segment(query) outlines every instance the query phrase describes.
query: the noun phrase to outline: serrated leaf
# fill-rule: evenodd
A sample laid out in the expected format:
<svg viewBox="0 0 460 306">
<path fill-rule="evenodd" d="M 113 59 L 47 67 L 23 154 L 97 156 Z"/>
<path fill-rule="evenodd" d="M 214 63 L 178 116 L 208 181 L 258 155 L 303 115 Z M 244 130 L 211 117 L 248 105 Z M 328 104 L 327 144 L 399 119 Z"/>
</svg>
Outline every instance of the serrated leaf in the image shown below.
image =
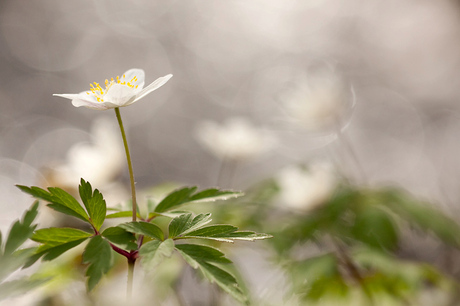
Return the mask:
<svg viewBox="0 0 460 306">
<path fill-rule="evenodd" d="M 88 238 L 82 238 L 84 239 L 80 239 L 61 244 L 56 246 L 44 245 L 38 248 L 37 251 L 38 258 L 34 259 L 35 261 L 44 254 L 43 260 L 48 261 L 52 260 L 58 257 L 64 253 L 65 252 L 77 246 L 86 240 Z"/>
<path fill-rule="evenodd" d="M 52 188 L 53 187 L 48 188 L 49 192 L 38 187 L 29 187 L 17 185 L 22 191 L 31 195 L 37 198 L 42 199 L 50 203 L 48 206 L 53 209 L 62 213 L 81 219 L 82 221 L 89 222 L 89 216 L 83 208 L 78 202 L 75 198 L 65 191 L 61 189 L 56 187 Z"/>
<path fill-rule="evenodd" d="M 26 226 L 31 226 L 33 221 L 34 221 L 38 214 L 39 201 L 35 201 L 32 205 L 30 209 L 25 212 L 23 217 L 23 221 L 22 223 Z"/>
<path fill-rule="evenodd" d="M 241 192 L 231 191 L 221 190 L 214 188 L 210 188 L 212 189 L 207 189 L 197 193 L 193 195 L 190 199 L 191 202 L 205 202 L 221 200 L 226 200 L 232 198 L 236 198 L 244 195 L 245 194 Z"/>
<path fill-rule="evenodd" d="M 209 246 L 194 244 L 179 244 L 175 246 L 175 247 L 184 258 L 187 262 L 190 265 L 196 269 L 198 266 L 198 262 L 201 261 L 220 263 L 232 263 L 229 259 L 225 258 L 225 254 L 219 250 L 215 248 Z"/>
<path fill-rule="evenodd" d="M 89 218 L 87 213 L 76 199 L 68 193 L 60 188 L 54 187 L 48 189 L 55 200 L 49 206 L 56 209 L 55 205 L 60 205 L 70 209 L 75 217 L 79 218 L 84 221 L 88 222 Z M 62 212 L 64 211 L 59 211 Z"/>
<path fill-rule="evenodd" d="M 25 212 L 22 222 L 18 220 L 13 225 L 9 232 L 8 237 L 5 244 L 4 251 L 4 255 L 8 255 L 12 253 L 28 239 L 31 237 L 36 226 L 37 225 L 31 225 L 38 213 L 38 201 L 36 201 L 29 210 Z"/>
<path fill-rule="evenodd" d="M 182 204 L 189 202 L 190 200 L 191 195 L 196 191 L 197 187 L 186 187 L 181 189 L 174 191 L 166 196 L 158 205 L 155 209 L 155 212 L 164 212 L 168 210 L 170 210 Z"/>
<path fill-rule="evenodd" d="M 46 228 L 44 229 L 40 229 L 35 232 L 31 238 L 33 240 L 45 244 L 49 246 L 55 246 L 63 244 L 69 242 L 88 238 L 92 236 L 92 234 L 77 229 L 71 228 Z"/>
<path fill-rule="evenodd" d="M 230 225 L 212 225 L 204 227 L 191 231 L 187 231 L 187 235 L 194 236 L 199 236 L 216 237 L 225 236 L 225 235 L 236 231 L 238 228 L 234 226 Z"/>
<path fill-rule="evenodd" d="M 183 231 L 181 234 L 183 235 L 191 232 L 200 228 L 204 226 L 212 221 L 211 217 L 211 213 L 208 213 L 204 214 L 199 214 L 193 218 L 193 219 L 189 225 L 188 226 L 187 230 Z"/>
<path fill-rule="evenodd" d="M 205 190 L 195 193 L 198 187 L 184 187 L 184 188 L 174 191 L 166 196 L 158 205 L 153 212 L 161 213 L 175 208 L 180 205 L 191 202 L 206 202 L 219 200 L 223 200 L 231 198 L 235 198 L 244 195 L 240 192 L 228 191 L 223 191 L 214 188 Z"/>
<path fill-rule="evenodd" d="M 206 226 L 190 232 L 186 234 L 180 235 L 180 238 L 186 239 L 189 238 L 197 238 L 214 240 L 218 241 L 227 242 L 233 243 L 233 241 L 225 236 L 237 230 L 237 227 L 230 225 L 213 225 L 209 226 Z"/>
<path fill-rule="evenodd" d="M 141 261 L 143 265 L 146 269 L 152 270 L 165 259 L 170 257 L 172 255 L 174 248 L 174 241 L 171 239 L 167 239 L 164 241 L 153 240 L 146 243 L 140 248 L 139 253 L 141 257 Z"/>
<path fill-rule="evenodd" d="M 187 214 L 184 214 L 174 218 L 170 223 L 169 226 L 169 238 L 174 238 L 178 236 L 182 233 L 189 228 L 193 220 L 192 215 L 191 213 Z"/>
<path fill-rule="evenodd" d="M 80 183 L 79 190 L 80 196 L 87 210 L 89 215 L 90 221 L 95 228 L 99 230 L 103 223 L 105 219 L 106 215 L 106 203 L 102 195 L 98 190 L 99 189 L 92 190 L 91 184 L 83 179 L 82 178 Z"/>
<path fill-rule="evenodd" d="M 31 195 L 36 198 L 42 199 L 49 202 L 53 202 L 54 198 L 53 197 L 49 192 L 45 190 L 35 186 L 29 187 L 20 185 L 16 185 L 20 190 Z"/>
<path fill-rule="evenodd" d="M 104 274 L 105 274 L 110 270 L 114 263 L 113 256 L 113 252 L 109 243 L 105 240 L 99 235 L 92 237 L 87 246 L 83 254 L 83 263 L 90 264 L 86 272 L 86 276 L 88 276 L 88 289 L 89 291 L 93 290 Z"/>
<path fill-rule="evenodd" d="M 109 227 L 102 232 L 101 235 L 106 238 L 111 242 L 127 250 L 135 250 L 137 249 L 137 245 L 135 237 L 133 233 L 129 232 L 124 229 L 120 227 Z"/>
<path fill-rule="evenodd" d="M 169 237 L 176 237 L 180 235 L 183 235 L 190 232 L 195 230 L 207 224 L 212 221 L 211 217 L 211 213 L 203 214 L 196 215 L 193 219 L 191 213 L 186 213 L 188 214 L 183 214 L 176 217 L 170 222 L 169 229 Z"/>
<path fill-rule="evenodd" d="M 23 267 L 29 267 L 44 255 L 43 260 L 49 261 L 54 259 L 61 255 L 68 250 L 77 246 L 93 235 L 91 234 L 77 229 L 69 228 L 47 228 L 43 229 L 37 230 L 31 238 L 33 240 L 43 244 L 37 248 L 34 255 L 29 258 Z"/>
<path fill-rule="evenodd" d="M 234 231 L 236 232 L 229 233 L 222 236 L 224 238 L 228 238 L 234 240 L 253 241 L 258 240 L 262 240 L 266 239 L 273 238 L 273 236 L 268 234 L 262 233 L 258 233 L 251 231 Z"/>
<path fill-rule="evenodd" d="M 242 303 L 247 303 L 247 298 L 239 286 L 235 277 L 223 269 L 213 264 L 214 263 L 230 263 L 231 261 L 224 257 L 223 253 L 216 249 L 211 247 L 201 245 L 189 244 L 183 244 L 179 245 L 175 245 L 177 249 L 187 263 L 195 269 L 199 269 L 210 282 L 215 283 L 225 291 Z"/>
<path fill-rule="evenodd" d="M 164 234 L 162 230 L 157 226 L 154 224 L 142 221 L 138 222 L 129 222 L 118 225 L 120 227 L 124 229 L 129 232 L 146 236 L 163 241 L 164 239 Z"/>
<path fill-rule="evenodd" d="M 226 271 L 221 268 L 207 262 L 200 262 L 199 267 L 205 277 L 212 283 L 216 283 L 218 286 L 237 300 L 242 303 L 247 303 L 248 299 L 240 287 L 235 277 Z"/>
</svg>

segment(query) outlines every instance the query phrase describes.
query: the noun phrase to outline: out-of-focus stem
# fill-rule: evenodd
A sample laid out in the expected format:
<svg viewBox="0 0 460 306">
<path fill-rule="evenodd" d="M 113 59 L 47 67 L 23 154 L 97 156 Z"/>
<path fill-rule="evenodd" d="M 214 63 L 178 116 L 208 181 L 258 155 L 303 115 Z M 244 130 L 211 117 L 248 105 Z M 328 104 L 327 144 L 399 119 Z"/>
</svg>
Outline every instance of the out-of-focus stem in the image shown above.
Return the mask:
<svg viewBox="0 0 460 306">
<path fill-rule="evenodd" d="M 352 159 L 354 163 L 361 181 L 364 183 L 368 182 L 367 181 L 366 175 L 359 160 L 355 151 L 351 144 L 351 143 L 346 134 L 342 132 L 341 126 L 339 122 L 337 122 L 336 131 L 337 136 L 342 145 Z"/>
<path fill-rule="evenodd" d="M 127 300 L 130 301 L 132 296 L 134 270 L 135 265 L 135 261 L 133 260 L 128 259 L 128 269 L 127 288 Z"/>
</svg>

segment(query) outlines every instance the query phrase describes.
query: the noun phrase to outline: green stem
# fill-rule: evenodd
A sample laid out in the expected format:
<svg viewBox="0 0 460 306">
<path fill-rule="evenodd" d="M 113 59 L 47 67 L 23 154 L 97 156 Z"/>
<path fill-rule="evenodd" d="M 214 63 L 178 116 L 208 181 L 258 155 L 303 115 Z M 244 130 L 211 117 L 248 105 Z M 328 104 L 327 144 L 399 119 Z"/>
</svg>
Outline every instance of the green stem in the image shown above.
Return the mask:
<svg viewBox="0 0 460 306">
<path fill-rule="evenodd" d="M 130 301 L 132 296 L 133 282 L 134 269 L 135 265 L 135 261 L 133 260 L 128 259 L 128 270 L 127 289 L 127 300 Z"/>
<path fill-rule="evenodd" d="M 127 140 L 122 121 L 120 113 L 119 108 L 115 108 L 115 111 L 118 122 L 122 136 L 128 164 L 132 196 L 132 221 L 135 222 L 136 220 L 137 213 L 136 209 L 137 205 L 136 198 L 135 184 L 133 171 L 131 159 L 129 150 Z"/>
</svg>

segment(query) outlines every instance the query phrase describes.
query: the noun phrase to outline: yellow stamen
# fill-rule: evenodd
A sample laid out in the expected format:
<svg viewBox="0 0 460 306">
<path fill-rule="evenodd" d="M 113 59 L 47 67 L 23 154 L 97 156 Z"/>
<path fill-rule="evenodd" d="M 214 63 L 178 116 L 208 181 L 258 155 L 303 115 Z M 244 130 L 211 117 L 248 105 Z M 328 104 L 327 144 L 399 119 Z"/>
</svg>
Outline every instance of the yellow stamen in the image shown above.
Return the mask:
<svg viewBox="0 0 460 306">
<path fill-rule="evenodd" d="M 105 89 L 102 88 L 99 83 L 95 82 L 91 83 L 90 86 L 90 91 L 85 92 L 89 95 L 93 95 L 99 103 L 100 102 L 104 102 L 103 96 L 106 94 L 113 84 L 127 85 L 128 87 L 133 88 L 138 88 L 138 85 L 134 85 L 134 83 L 138 81 L 137 77 L 135 75 L 128 83 L 125 79 L 127 75 L 123 75 L 121 79 L 118 75 L 114 81 L 114 77 L 110 78 L 110 82 L 107 78 L 104 83 L 105 85 Z"/>
</svg>

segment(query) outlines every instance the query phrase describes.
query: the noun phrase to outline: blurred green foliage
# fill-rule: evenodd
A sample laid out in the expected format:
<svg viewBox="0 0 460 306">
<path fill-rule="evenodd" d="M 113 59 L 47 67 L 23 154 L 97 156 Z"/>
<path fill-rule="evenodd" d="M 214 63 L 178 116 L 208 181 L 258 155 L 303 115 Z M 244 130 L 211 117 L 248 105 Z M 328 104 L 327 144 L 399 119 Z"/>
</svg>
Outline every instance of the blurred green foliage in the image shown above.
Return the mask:
<svg viewBox="0 0 460 306">
<path fill-rule="evenodd" d="M 25 212 L 22 220 L 18 220 L 13 224 L 4 243 L 1 238 L 2 236 L 0 231 L 0 301 L 7 298 L 25 293 L 47 282 L 49 278 L 37 275 L 27 276 L 6 281 L 7 278 L 17 270 L 25 265 L 35 251 L 35 248 L 24 248 L 20 249 L 27 240 L 32 236 L 33 232 L 37 225 L 33 223 L 38 213 L 38 202 L 35 202 L 28 211 Z"/>
<path fill-rule="evenodd" d="M 290 293 L 308 305 L 322 304 L 331 301 L 345 305 L 418 305 L 418 297 L 426 291 L 436 288 L 444 292 L 451 306 L 460 301 L 455 293 L 460 288 L 458 281 L 430 264 L 416 258 L 404 259 L 399 255 L 401 245 L 405 243 L 402 233 L 416 229 L 418 233 L 433 236 L 445 245 L 454 248 L 459 248 L 460 227 L 458 223 L 439 210 L 427 203 L 398 188 L 368 188 L 346 184 L 338 186 L 329 199 L 320 205 L 308 211 L 295 211 L 285 208 L 277 196 L 280 190 L 275 180 L 269 179 L 248 190 L 246 196 L 230 203 L 222 204 L 214 215 L 221 218 L 218 222 L 231 221 L 235 224 L 272 234 L 274 238 L 267 241 L 274 250 L 274 260 L 285 269 L 291 285 Z"/>
</svg>

